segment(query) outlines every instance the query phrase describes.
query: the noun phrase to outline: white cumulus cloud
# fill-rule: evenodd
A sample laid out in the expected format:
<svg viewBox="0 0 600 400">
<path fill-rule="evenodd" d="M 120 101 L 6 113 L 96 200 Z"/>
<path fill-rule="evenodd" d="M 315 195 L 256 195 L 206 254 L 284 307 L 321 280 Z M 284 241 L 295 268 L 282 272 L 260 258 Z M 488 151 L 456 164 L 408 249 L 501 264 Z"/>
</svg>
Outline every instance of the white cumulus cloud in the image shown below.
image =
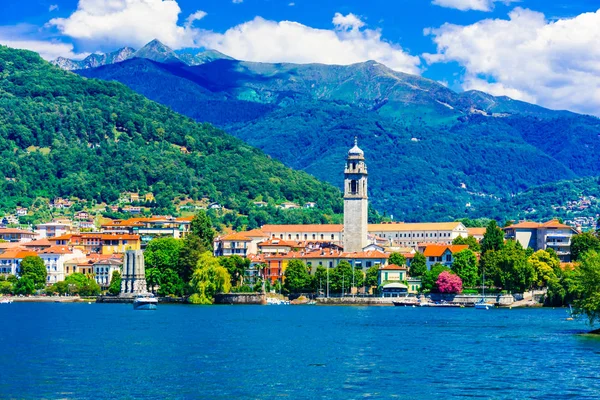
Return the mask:
<svg viewBox="0 0 600 400">
<path fill-rule="evenodd" d="M 317 29 L 292 21 L 271 21 L 258 17 L 229 29 L 224 33 L 203 32 L 198 41 L 204 46 L 215 49 L 238 59 L 261 62 L 282 62 L 338 64 L 344 65 L 372 60 L 377 61 L 399 71 L 411 73 L 419 73 L 420 58 L 407 53 L 397 44 L 386 41 L 381 37 L 381 31 L 374 29 L 362 29 L 365 23 L 353 14 L 344 15 L 336 13 L 332 21 L 334 29 Z"/>
<path fill-rule="evenodd" d="M 471 10 L 484 11 L 488 12 L 494 10 L 494 2 L 500 2 L 506 4 L 515 3 L 521 0 L 433 0 L 431 4 L 437 5 L 442 7 L 458 9 L 458 10 L 465 11 Z"/>
<path fill-rule="evenodd" d="M 67 18 L 56 18 L 49 21 L 48 26 L 55 27 L 62 33 L 87 46 L 119 46 L 126 45 L 139 47 L 156 38 L 168 45 L 177 48 L 194 45 L 193 39 L 196 32 L 189 24 L 183 26 L 178 24 L 178 20 L 181 10 L 177 2 L 172 0 L 79 0 L 77 10 Z M 188 17 L 188 22 L 194 22 L 201 15 L 197 12 Z"/>
<path fill-rule="evenodd" d="M 496 95 L 506 95 L 513 98 L 531 102 L 553 109 L 567 109 L 578 112 L 600 115 L 600 28 L 600 11 L 581 14 L 573 18 L 548 21 L 542 13 L 516 7 L 509 15 L 509 19 L 487 19 L 465 26 L 446 24 L 436 29 L 426 29 L 425 34 L 431 35 L 437 47 L 437 54 L 424 54 L 427 63 L 456 62 L 464 68 L 463 89 L 477 89 Z"/>
<path fill-rule="evenodd" d="M 192 26 L 195 21 L 198 21 L 204 18 L 207 14 L 207 13 L 201 10 L 199 10 L 194 13 L 188 16 L 186 20 L 186 27 L 189 28 Z"/>
</svg>

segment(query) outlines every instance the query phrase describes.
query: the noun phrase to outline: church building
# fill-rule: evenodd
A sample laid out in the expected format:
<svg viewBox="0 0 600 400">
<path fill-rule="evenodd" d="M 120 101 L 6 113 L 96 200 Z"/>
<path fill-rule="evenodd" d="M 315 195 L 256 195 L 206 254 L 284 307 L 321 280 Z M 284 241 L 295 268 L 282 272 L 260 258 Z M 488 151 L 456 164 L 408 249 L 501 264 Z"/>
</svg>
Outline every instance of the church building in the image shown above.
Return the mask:
<svg viewBox="0 0 600 400">
<path fill-rule="evenodd" d="M 359 148 L 355 139 L 354 147 L 349 150 L 346 162 L 345 170 L 344 191 L 344 220 L 343 247 L 345 252 L 360 252 L 369 245 L 368 238 L 368 205 L 367 182 L 367 168 L 365 163 L 364 152 Z"/>
</svg>

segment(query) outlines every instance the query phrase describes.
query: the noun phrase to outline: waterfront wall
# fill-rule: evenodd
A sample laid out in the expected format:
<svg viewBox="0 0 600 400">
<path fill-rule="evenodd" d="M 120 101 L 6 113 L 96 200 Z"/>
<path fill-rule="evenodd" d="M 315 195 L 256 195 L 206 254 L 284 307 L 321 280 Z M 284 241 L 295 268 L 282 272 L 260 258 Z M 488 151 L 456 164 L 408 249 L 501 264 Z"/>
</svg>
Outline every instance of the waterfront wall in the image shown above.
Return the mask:
<svg viewBox="0 0 600 400">
<path fill-rule="evenodd" d="M 101 295 L 96 298 L 96 303 L 133 303 L 135 296 L 115 296 Z M 185 303 L 186 298 L 176 297 L 158 297 L 159 303 Z"/>
<path fill-rule="evenodd" d="M 266 299 L 265 294 L 259 293 L 229 293 L 225 294 L 216 294 L 214 300 L 214 304 L 266 304 Z"/>
<path fill-rule="evenodd" d="M 403 298 L 377 297 L 332 297 L 328 298 L 324 297 L 320 297 L 315 299 L 317 304 L 328 305 L 388 305 L 393 305 L 392 301 L 397 301 Z"/>
</svg>

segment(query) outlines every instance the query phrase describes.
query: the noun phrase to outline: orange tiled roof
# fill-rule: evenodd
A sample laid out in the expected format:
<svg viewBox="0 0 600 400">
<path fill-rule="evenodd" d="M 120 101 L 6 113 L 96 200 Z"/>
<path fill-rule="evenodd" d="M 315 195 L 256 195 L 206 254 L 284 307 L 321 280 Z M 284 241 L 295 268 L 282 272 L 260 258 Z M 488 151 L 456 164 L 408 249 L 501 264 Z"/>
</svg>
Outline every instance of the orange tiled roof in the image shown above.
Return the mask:
<svg viewBox="0 0 600 400">
<path fill-rule="evenodd" d="M 64 235 L 48 238 L 48 241 L 53 241 L 53 242 L 65 240 L 71 240 L 71 238 L 75 235 L 71 234 L 64 234 Z"/>
<path fill-rule="evenodd" d="M 427 257 L 441 257 L 448 249 L 453 254 L 469 248 L 469 245 L 427 245 L 423 254 Z"/>
<path fill-rule="evenodd" d="M 307 247 L 307 242 L 303 241 L 296 241 L 277 239 L 271 239 L 262 242 L 257 245 L 260 247 L 268 246 L 275 247 L 286 247 L 299 248 L 303 248 Z"/>
<path fill-rule="evenodd" d="M 42 251 L 42 254 L 69 254 L 73 251 L 66 246 L 52 246 Z"/>
<path fill-rule="evenodd" d="M 264 225 L 261 229 L 262 231 L 271 233 L 272 232 L 327 232 L 329 233 L 342 232 L 343 228 L 343 224 L 321 224 L 299 225 L 274 225 L 270 224 L 268 225 Z"/>
<path fill-rule="evenodd" d="M 505 229 L 511 229 L 515 228 L 528 229 L 536 229 L 541 226 L 540 225 L 539 223 L 529 221 L 526 221 L 515 224 L 514 224 L 508 227 L 502 228 Z"/>
<path fill-rule="evenodd" d="M 406 270 L 409 269 L 405 266 L 400 266 L 393 264 L 392 264 L 378 268 L 381 270 Z"/>
<path fill-rule="evenodd" d="M 390 255 L 386 253 L 376 250 L 371 250 L 367 251 L 355 252 L 352 253 L 348 252 L 344 252 L 342 256 L 344 257 L 342 258 L 360 258 L 364 259 L 368 258 L 377 259 L 388 259 Z"/>
<path fill-rule="evenodd" d="M 20 229 L 12 228 L 0 228 L 0 235 L 5 234 L 22 234 L 35 235 L 35 233 L 30 231 Z"/>
<path fill-rule="evenodd" d="M 480 236 L 485 234 L 486 230 L 486 228 L 485 227 L 481 228 L 482 227 L 478 227 L 476 228 L 467 228 L 468 234 L 472 236 Z"/>
<path fill-rule="evenodd" d="M 556 219 L 553 219 L 541 224 L 541 227 L 548 228 L 563 228 L 570 229 L 573 228 L 565 224 L 561 223 Z"/>
<path fill-rule="evenodd" d="M 49 247 L 53 244 L 46 238 L 42 238 L 44 239 L 40 239 L 22 243 L 22 246 L 27 247 Z"/>
<path fill-rule="evenodd" d="M 37 256 L 37 253 L 32 251 L 25 250 L 21 248 L 14 248 L 8 250 L 0 255 L 0 259 L 22 259 L 29 256 Z"/>
<path fill-rule="evenodd" d="M 235 232 L 221 237 L 220 239 L 223 241 L 252 241 L 252 239 L 248 237 L 247 237 L 245 232 Z"/>
<path fill-rule="evenodd" d="M 120 234 L 116 235 L 110 234 L 102 234 L 101 237 L 102 240 L 137 240 L 141 239 L 139 235 L 127 234 Z"/>
</svg>

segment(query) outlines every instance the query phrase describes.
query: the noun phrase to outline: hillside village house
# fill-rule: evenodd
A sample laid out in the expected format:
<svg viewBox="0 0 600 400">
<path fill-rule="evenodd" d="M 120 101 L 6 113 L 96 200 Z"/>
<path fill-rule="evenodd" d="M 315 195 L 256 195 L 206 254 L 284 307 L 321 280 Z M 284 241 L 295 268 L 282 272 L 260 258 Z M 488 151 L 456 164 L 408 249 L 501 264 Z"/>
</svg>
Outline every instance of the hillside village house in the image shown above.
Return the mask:
<svg viewBox="0 0 600 400">
<path fill-rule="evenodd" d="M 34 232 L 19 229 L 7 228 L 2 228 L 0 231 L 0 239 L 9 242 L 13 243 L 18 242 L 26 242 L 31 241 L 36 237 Z"/>
<path fill-rule="evenodd" d="M 544 223 L 528 222 L 522 222 L 503 228 L 507 239 L 512 239 L 517 241 L 525 248 L 531 248 L 536 251 L 551 248 L 556 252 L 561 262 L 571 262 L 571 238 L 578 233 L 575 229 L 554 219 Z"/>
<path fill-rule="evenodd" d="M 37 225 L 35 232 L 38 238 L 50 238 L 67 234 L 72 232 L 72 223 L 66 222 L 53 222 L 42 224 Z"/>
<path fill-rule="evenodd" d="M 426 261 L 428 270 L 431 270 L 432 266 L 436 264 L 440 264 L 447 267 L 451 267 L 454 261 L 454 254 L 455 254 L 470 247 L 467 245 L 426 245 L 423 249 L 422 253 L 426 257 Z"/>
</svg>

